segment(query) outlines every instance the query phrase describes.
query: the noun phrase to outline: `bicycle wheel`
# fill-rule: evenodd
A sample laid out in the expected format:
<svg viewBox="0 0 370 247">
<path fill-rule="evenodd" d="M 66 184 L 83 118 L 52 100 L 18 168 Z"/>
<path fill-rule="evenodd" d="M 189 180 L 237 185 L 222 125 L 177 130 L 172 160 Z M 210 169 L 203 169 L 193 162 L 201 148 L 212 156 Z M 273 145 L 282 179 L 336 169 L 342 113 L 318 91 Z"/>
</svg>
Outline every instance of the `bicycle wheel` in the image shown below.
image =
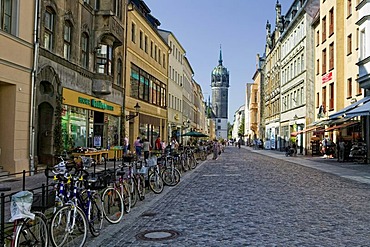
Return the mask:
<svg viewBox="0 0 370 247">
<path fill-rule="evenodd" d="M 15 238 L 15 246 L 43 246 L 47 247 L 49 239 L 48 235 L 48 231 L 47 220 L 44 214 L 40 212 L 32 212 L 36 215 L 34 219 L 27 219 L 17 226 Z"/>
<path fill-rule="evenodd" d="M 99 236 L 103 225 L 103 218 L 104 220 L 102 206 L 102 201 L 100 197 L 97 193 L 93 193 L 91 200 L 90 217 L 88 220 L 91 234 L 96 237 Z"/>
<path fill-rule="evenodd" d="M 150 174 L 149 179 L 149 186 L 152 191 L 157 194 L 161 193 L 163 191 L 164 187 L 164 185 L 162 177 L 156 172 Z"/>
<path fill-rule="evenodd" d="M 79 207 L 71 205 L 65 205 L 56 211 L 51 220 L 50 229 L 50 238 L 52 243 L 54 247 L 67 246 L 82 246 L 85 244 L 87 236 L 87 226 L 88 224 L 84 212 Z"/>
<path fill-rule="evenodd" d="M 190 161 L 189 159 L 190 163 L 189 161 L 191 169 L 195 169 L 197 166 L 197 162 L 193 154 L 191 157 L 190 155 Z"/>
<path fill-rule="evenodd" d="M 145 179 L 143 175 L 138 175 L 137 178 L 137 187 L 139 198 L 140 200 L 144 200 L 145 198 Z"/>
<path fill-rule="evenodd" d="M 123 189 L 124 190 L 120 193 L 123 195 L 124 208 L 126 213 L 129 213 L 131 209 L 131 195 L 130 190 L 131 192 L 131 187 L 128 183 L 124 182 L 122 187 Z"/>
<path fill-rule="evenodd" d="M 165 184 L 169 186 L 173 186 L 177 185 L 180 181 L 180 176 L 181 178 L 180 172 L 176 169 L 168 168 L 164 170 L 161 175 L 164 183 Z"/>
<path fill-rule="evenodd" d="M 130 188 L 131 204 L 131 208 L 135 206 L 139 196 L 138 193 L 136 180 L 132 178 L 128 180 L 129 190 Z"/>
<path fill-rule="evenodd" d="M 124 207 L 123 200 L 119 192 L 115 189 L 111 187 L 107 187 L 104 191 L 102 195 L 102 202 L 103 214 L 107 221 L 113 224 L 119 223 L 123 216 L 124 211 Z"/>
</svg>

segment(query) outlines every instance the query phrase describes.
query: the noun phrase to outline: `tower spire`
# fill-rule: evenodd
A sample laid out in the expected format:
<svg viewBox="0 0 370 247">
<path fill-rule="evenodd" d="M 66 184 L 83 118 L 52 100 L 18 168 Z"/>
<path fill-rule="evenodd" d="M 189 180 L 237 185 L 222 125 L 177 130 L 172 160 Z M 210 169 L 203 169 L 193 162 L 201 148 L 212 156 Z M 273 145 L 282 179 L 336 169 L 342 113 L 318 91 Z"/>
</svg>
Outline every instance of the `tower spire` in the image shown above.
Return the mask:
<svg viewBox="0 0 370 247">
<path fill-rule="evenodd" d="M 222 58 L 222 54 L 221 43 L 220 45 L 220 52 L 219 61 L 219 65 L 222 65 L 222 60 L 223 62 Z"/>
</svg>

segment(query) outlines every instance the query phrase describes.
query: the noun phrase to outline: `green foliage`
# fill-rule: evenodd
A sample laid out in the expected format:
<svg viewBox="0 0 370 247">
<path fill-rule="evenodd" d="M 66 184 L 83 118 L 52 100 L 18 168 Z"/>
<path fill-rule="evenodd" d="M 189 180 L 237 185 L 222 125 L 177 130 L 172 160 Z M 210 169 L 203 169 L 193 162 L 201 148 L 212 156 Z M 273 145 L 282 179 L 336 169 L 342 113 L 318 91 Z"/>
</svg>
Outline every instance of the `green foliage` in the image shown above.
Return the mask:
<svg viewBox="0 0 370 247">
<path fill-rule="evenodd" d="M 244 136 L 245 124 L 245 118 L 243 117 L 241 121 L 241 123 L 238 129 L 238 135 L 240 136 Z"/>
<path fill-rule="evenodd" d="M 62 154 L 63 152 L 63 147 L 62 128 L 62 97 L 61 95 L 57 95 L 56 100 L 57 98 L 57 105 L 56 103 L 55 113 L 54 117 L 55 117 L 53 134 L 54 138 L 54 150 L 55 154 Z"/>
</svg>

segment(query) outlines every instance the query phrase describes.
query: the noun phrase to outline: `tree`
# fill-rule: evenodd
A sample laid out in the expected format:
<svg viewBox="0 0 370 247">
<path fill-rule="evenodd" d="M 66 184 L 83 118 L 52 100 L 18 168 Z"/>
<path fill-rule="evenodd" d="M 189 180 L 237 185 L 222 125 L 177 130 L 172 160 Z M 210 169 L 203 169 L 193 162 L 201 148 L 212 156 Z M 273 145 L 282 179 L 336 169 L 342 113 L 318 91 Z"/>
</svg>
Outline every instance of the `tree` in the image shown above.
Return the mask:
<svg viewBox="0 0 370 247">
<path fill-rule="evenodd" d="M 238 131 L 238 135 L 240 136 L 244 136 L 244 132 L 245 128 L 244 129 L 245 123 L 245 118 L 243 117 L 239 126 Z"/>
<path fill-rule="evenodd" d="M 234 125 L 230 124 L 230 122 L 228 122 L 228 129 L 227 127 L 228 138 L 229 140 L 232 139 L 232 132 L 233 126 Z"/>
</svg>

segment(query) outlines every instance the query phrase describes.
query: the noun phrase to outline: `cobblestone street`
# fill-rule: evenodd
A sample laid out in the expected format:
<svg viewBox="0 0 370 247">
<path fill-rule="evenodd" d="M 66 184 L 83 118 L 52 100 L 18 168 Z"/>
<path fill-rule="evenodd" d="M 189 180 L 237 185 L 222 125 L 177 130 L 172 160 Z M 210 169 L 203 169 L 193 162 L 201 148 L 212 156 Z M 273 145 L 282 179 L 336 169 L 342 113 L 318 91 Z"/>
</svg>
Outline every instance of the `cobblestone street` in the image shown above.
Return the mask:
<svg viewBox="0 0 370 247">
<path fill-rule="evenodd" d="M 151 193 L 128 214 L 120 224 L 114 225 L 106 224 L 101 235 L 96 238 L 89 237 L 86 246 L 369 246 L 370 232 L 370 210 L 369 212 L 370 185 L 350 180 L 318 170 L 262 155 L 243 148 L 228 147 L 218 160 L 209 160 L 203 163 L 194 170 L 185 174 L 178 186 L 172 188 L 166 187 L 163 193 L 157 196 Z M 164 236 L 176 234 L 166 240 L 152 240 L 138 236 L 153 236 L 148 231 L 157 231 Z"/>
</svg>

